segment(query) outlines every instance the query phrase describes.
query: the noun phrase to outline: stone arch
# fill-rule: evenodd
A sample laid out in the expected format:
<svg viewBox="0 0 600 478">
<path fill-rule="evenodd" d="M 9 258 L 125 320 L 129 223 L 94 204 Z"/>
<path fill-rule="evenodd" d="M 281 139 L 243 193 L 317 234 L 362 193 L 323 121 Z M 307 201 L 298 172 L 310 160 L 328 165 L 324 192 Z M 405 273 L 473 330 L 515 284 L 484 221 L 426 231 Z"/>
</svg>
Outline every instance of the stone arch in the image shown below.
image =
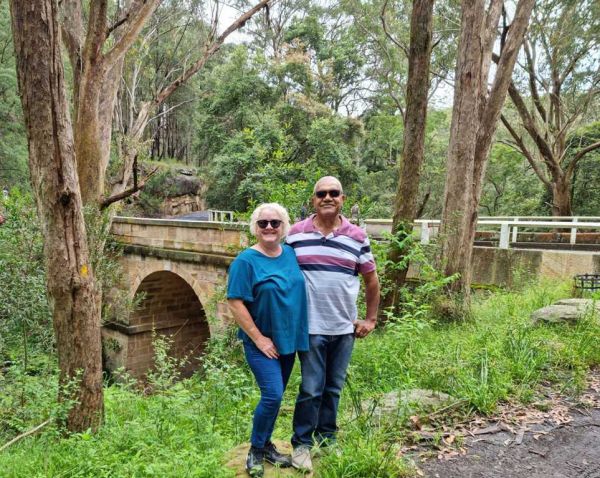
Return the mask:
<svg viewBox="0 0 600 478">
<path fill-rule="evenodd" d="M 151 257 L 132 255 L 129 258 L 125 267 L 130 282 L 129 289 L 130 298 L 134 298 L 139 288 L 144 280 L 153 273 L 166 271 L 171 272 L 181 277 L 193 290 L 204 308 L 212 300 L 214 285 L 210 280 L 202 280 L 200 276 L 208 275 L 209 271 L 204 271 L 202 267 L 198 268 L 195 264 L 185 263 Z M 125 264 L 124 260 L 121 264 Z"/>
<path fill-rule="evenodd" d="M 135 285 L 133 294 L 138 303 L 136 308 L 130 316 L 128 325 L 117 325 L 107 332 L 110 338 L 117 339 L 120 345 L 119 356 L 111 368 L 122 364 L 130 374 L 137 378 L 144 378 L 148 371 L 155 366 L 155 357 L 153 343 L 154 333 L 170 337 L 171 341 L 170 355 L 179 358 L 187 357 L 187 361 L 181 371 L 184 376 L 190 376 L 198 365 L 199 357 L 203 354 L 206 343 L 210 336 L 210 331 L 205 311 L 195 290 L 183 277 L 169 270 L 157 270 L 148 274 Z"/>
</svg>

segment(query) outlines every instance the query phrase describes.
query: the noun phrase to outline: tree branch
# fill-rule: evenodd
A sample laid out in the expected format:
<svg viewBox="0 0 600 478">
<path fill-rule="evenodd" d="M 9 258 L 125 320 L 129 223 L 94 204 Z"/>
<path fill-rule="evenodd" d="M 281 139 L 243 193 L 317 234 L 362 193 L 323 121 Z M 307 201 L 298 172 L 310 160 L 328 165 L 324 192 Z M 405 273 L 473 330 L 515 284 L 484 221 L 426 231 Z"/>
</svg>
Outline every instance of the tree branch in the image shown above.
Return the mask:
<svg viewBox="0 0 600 478">
<path fill-rule="evenodd" d="M 130 196 L 144 188 L 148 180 L 158 171 L 159 167 L 154 168 L 138 185 L 137 176 L 137 155 L 134 160 L 134 164 L 133 175 L 134 183 L 133 187 L 129 189 L 109 197 L 103 200 L 100 204 L 100 211 L 105 209 L 112 204 L 116 202 L 124 199 Z"/>
<path fill-rule="evenodd" d="M 163 0 L 143 0 L 142 4 L 135 15 L 127 22 L 127 28 L 123 33 L 121 37 L 115 44 L 111 50 L 104 55 L 104 66 L 106 70 L 110 70 L 127 52 L 136 40 L 139 34 L 145 25 L 148 19 Z M 128 15 L 133 13 L 131 10 Z"/>
<path fill-rule="evenodd" d="M 505 127 L 509 132 L 516 142 L 517 150 L 523 154 L 531 166 L 538 177 L 544 184 L 548 189 L 551 189 L 551 184 L 541 169 L 531 153 L 526 146 L 521 136 L 519 136 L 507 119 L 502 113 L 500 117 L 502 122 Z"/>
<path fill-rule="evenodd" d="M 159 118 L 168 114 L 172 111 L 186 104 L 196 101 L 196 98 L 192 98 L 194 99 L 183 101 L 170 107 L 164 111 L 161 112 L 149 119 L 149 122 Z"/>
<path fill-rule="evenodd" d="M 5 444 L 0 448 L 0 452 L 1 452 L 13 444 L 20 440 L 37 432 L 50 423 L 52 419 L 49 419 L 40 424 L 33 428 L 17 436 Z"/>
<path fill-rule="evenodd" d="M 527 131 L 535 143 L 550 171 L 557 171 L 560 167 L 556 161 L 549 145 L 539 131 L 533 118 L 529 112 L 523 99 L 512 81 L 509 90 L 509 94 L 513 103 L 514 104 L 521 119 L 523 126 Z"/>
<path fill-rule="evenodd" d="M 527 41 L 525 41 L 523 45 L 526 57 L 526 69 L 528 73 L 530 90 L 531 92 L 533 101 L 540 116 L 545 123 L 547 120 L 547 114 L 543 105 L 540 99 L 539 94 L 537 87 L 537 79 L 535 73 L 535 64 L 533 56 L 531 50 Z"/>
<path fill-rule="evenodd" d="M 385 35 L 399 48 L 404 52 L 407 58 L 409 57 L 409 53 L 405 45 L 400 42 L 390 33 L 388 29 L 387 24 L 385 17 L 386 10 L 387 8 L 388 0 L 385 0 L 380 13 L 380 18 Z"/>
<path fill-rule="evenodd" d="M 107 28 L 106 37 L 108 37 L 117 29 L 122 25 L 127 22 L 129 21 L 131 11 L 128 11 L 121 19 L 117 20 L 114 24 Z"/>
<path fill-rule="evenodd" d="M 69 58 L 75 77 L 75 85 L 79 82 L 79 76 L 81 69 L 81 56 L 82 52 L 84 35 L 83 24 L 83 17 L 80 0 L 61 0 L 59 4 L 61 16 L 61 29 L 65 45 L 69 54 Z"/>
<path fill-rule="evenodd" d="M 102 47 L 106 38 L 106 28 L 108 4 L 108 0 L 97 0 L 92 2 L 91 1 L 87 31 L 83 52 L 83 62 L 86 63 L 90 62 L 95 63 L 96 59 L 101 55 Z"/>
<path fill-rule="evenodd" d="M 575 155 L 572 160 L 567 167 L 567 171 L 568 177 L 572 174 L 578 162 L 588 153 L 592 151 L 600 148 L 600 141 L 592 144 L 578 151 Z"/>
<path fill-rule="evenodd" d="M 192 76 L 200 70 L 206 63 L 220 48 L 229 35 L 234 32 L 243 27 L 249 19 L 262 9 L 268 6 L 270 0 L 261 0 L 257 5 L 243 14 L 236 20 L 206 48 L 204 54 L 193 65 L 159 93 L 153 103 L 155 107 L 163 102 L 175 91 Z"/>
</svg>

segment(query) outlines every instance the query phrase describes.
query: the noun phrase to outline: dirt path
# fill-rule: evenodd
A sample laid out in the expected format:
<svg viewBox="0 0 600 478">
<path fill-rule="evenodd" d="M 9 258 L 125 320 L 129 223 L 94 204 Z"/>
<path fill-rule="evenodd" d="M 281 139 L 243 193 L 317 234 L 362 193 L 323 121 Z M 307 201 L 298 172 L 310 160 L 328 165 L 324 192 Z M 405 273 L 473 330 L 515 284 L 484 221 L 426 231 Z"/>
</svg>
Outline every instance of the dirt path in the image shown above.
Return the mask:
<svg viewBox="0 0 600 478">
<path fill-rule="evenodd" d="M 547 393 L 548 400 L 542 408 L 504 407 L 496 417 L 496 422 L 485 422 L 479 421 L 467 425 L 465 429 L 446 434 L 436 458 L 421 461 L 419 466 L 424 476 L 434 478 L 512 478 L 516 477 L 537 478 L 600 478 L 600 371 L 594 371 L 590 377 L 589 388 L 576 402 L 552 392 Z M 459 447 L 456 443 L 461 435 L 465 438 Z"/>
</svg>

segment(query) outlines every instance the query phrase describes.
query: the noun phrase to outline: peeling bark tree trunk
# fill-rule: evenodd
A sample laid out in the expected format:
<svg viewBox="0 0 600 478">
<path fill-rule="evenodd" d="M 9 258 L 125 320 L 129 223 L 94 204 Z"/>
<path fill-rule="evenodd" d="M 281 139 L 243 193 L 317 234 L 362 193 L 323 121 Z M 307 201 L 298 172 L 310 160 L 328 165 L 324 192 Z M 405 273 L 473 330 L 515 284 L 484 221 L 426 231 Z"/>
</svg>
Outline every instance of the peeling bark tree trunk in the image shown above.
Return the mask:
<svg viewBox="0 0 600 478">
<path fill-rule="evenodd" d="M 523 40 L 535 0 L 519 0 L 499 58 L 497 69 L 491 88 L 488 94 L 488 77 L 496 31 L 503 1 L 492 0 L 486 14 L 484 0 L 462 0 L 461 34 L 456 72 L 456 81 L 444 200 L 444 206 L 441 229 L 443 267 L 446 275 L 460 273 L 460 278 L 451 287 L 453 291 L 460 292 L 468 300 L 471 282 L 471 261 L 478 209 L 487 162 L 493 138 L 510 83 L 517 56 Z"/>
<path fill-rule="evenodd" d="M 424 151 L 427 107 L 430 79 L 430 67 L 432 40 L 433 0 L 415 0 L 412 7 L 407 90 L 406 94 L 407 104 L 406 109 L 403 148 L 400 165 L 400 176 L 395 199 L 392 230 L 394 234 L 401 232 L 404 238 L 412 233 L 412 224 L 416 218 L 418 206 L 417 202 L 421 171 L 424 158 Z M 392 270 L 389 275 L 392 285 L 392 290 L 385 299 L 383 307 L 397 306 L 399 290 L 405 282 L 409 264 L 405 268 Z M 397 264 L 405 258 L 407 250 L 392 249 L 389 258 Z"/>
<path fill-rule="evenodd" d="M 19 82 L 28 134 L 31 178 L 44 234 L 49 294 L 54 306 L 54 319 L 62 384 L 78 378 L 74 403 L 67 418 L 67 427 L 73 431 L 96 429 L 101 422 L 103 414 L 100 335 L 101 291 L 95 280 L 89 263 L 90 249 L 101 252 L 103 244 L 89 244 L 82 212 L 83 205 L 98 208 L 128 196 L 131 192 L 107 199 L 103 197 L 105 176 L 110 152 L 112 117 L 124 58 L 162 0 L 127 0 L 122 17 L 112 26 L 107 25 L 108 0 L 87 1 L 85 11 L 87 31 L 84 31 L 84 3 L 80 0 L 61 0 L 63 30 L 75 81 L 73 105 L 74 125 L 71 120 L 65 91 L 61 49 L 61 35 L 57 0 L 10 0 Z M 133 135 L 140 138 L 154 108 L 204 66 L 205 62 L 218 50 L 228 35 L 242 27 L 249 18 L 268 5 L 268 0 L 262 1 L 242 15 L 208 46 L 196 63 L 165 89 L 154 103 L 142 106 Z"/>
<path fill-rule="evenodd" d="M 470 220 L 468 204 L 471 200 L 470 193 L 474 169 L 474 158 L 479 120 L 476 112 L 479 112 L 481 97 L 481 77 L 483 42 L 481 31 L 484 20 L 484 0 L 464 0 L 462 4 L 461 31 L 456 70 L 456 79 L 448 156 L 442 221 L 441 228 L 443 265 L 445 274 L 449 276 L 460 271 L 463 284 L 470 284 L 470 269 L 465 249 L 469 240 L 468 233 Z"/>
<path fill-rule="evenodd" d="M 66 424 L 69 430 L 78 431 L 97 428 L 103 419 L 99 294 L 90 265 L 70 117 L 64 83 L 64 74 L 61 53 L 61 38 L 56 0 L 11 0 L 11 14 L 19 84 L 28 138 L 30 175 L 44 237 L 48 292 L 53 306 L 53 320 L 57 343 L 61 385 L 76 380 L 74 396 L 62 397 L 74 401 L 68 413 Z"/>
<path fill-rule="evenodd" d="M 571 193 L 571 182 L 565 174 L 556 177 L 552 183 L 552 195 L 553 199 L 552 206 L 552 212 L 553 216 L 572 216 Z"/>
</svg>

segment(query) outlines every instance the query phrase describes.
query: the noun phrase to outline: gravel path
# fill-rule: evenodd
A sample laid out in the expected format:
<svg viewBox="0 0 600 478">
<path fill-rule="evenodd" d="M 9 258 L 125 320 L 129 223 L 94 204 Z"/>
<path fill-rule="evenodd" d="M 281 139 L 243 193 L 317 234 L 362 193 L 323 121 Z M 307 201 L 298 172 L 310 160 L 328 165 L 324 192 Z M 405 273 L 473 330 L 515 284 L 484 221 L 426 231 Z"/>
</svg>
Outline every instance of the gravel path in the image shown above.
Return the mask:
<svg viewBox="0 0 600 478">
<path fill-rule="evenodd" d="M 506 419 L 487 428 L 491 433 L 477 434 L 477 430 L 486 432 L 485 428 L 476 428 L 474 437 L 467 433 L 462 447 L 451 452 L 450 446 L 435 458 L 420 462 L 419 466 L 425 477 L 440 478 L 512 478 L 516 477 L 537 478 L 600 478 L 600 372 L 596 371 L 590 377 L 590 387 L 577 403 L 559 396 L 552 396 L 550 402 L 551 406 L 545 413 L 528 409 L 515 409 L 514 414 L 510 414 L 507 407 L 502 418 Z"/>
</svg>

